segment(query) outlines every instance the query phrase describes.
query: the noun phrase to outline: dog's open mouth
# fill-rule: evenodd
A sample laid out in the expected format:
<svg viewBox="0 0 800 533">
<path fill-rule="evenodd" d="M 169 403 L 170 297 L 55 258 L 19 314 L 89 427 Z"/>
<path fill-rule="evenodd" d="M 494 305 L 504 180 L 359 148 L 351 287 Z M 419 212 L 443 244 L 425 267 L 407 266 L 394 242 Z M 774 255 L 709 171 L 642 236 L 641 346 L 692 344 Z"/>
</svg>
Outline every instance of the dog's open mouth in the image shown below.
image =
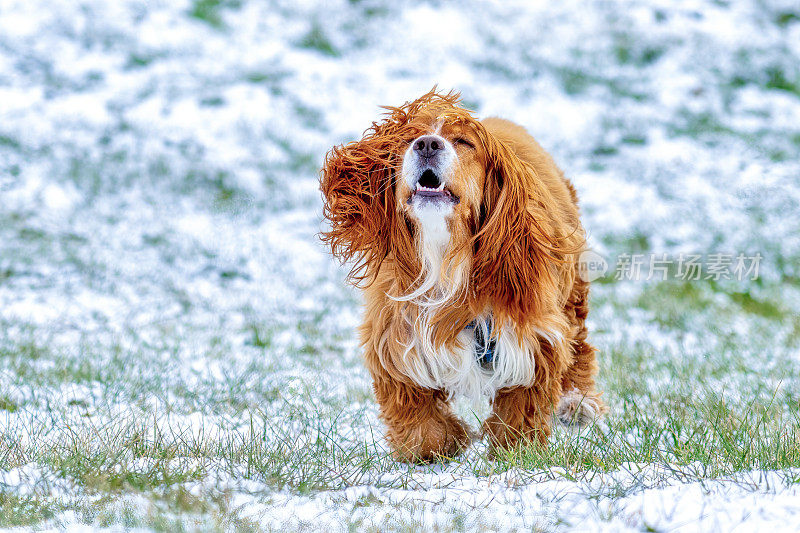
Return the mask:
<svg viewBox="0 0 800 533">
<path fill-rule="evenodd" d="M 426 169 L 421 175 L 417 182 L 414 190 L 409 198 L 409 204 L 416 198 L 426 201 L 446 201 L 454 203 L 458 203 L 458 197 L 452 194 L 452 192 L 446 188 L 444 183 L 434 171 L 430 169 Z"/>
</svg>

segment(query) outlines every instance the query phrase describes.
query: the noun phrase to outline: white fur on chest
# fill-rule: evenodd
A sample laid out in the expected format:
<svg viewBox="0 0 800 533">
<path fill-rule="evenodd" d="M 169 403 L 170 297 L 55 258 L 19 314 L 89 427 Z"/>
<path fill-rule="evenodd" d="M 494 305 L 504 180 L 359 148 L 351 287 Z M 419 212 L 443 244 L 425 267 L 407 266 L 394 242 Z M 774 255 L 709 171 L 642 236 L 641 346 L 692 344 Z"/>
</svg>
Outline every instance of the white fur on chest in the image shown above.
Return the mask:
<svg viewBox="0 0 800 533">
<path fill-rule="evenodd" d="M 473 329 L 466 329 L 458 334 L 459 347 L 448 349 L 444 347 L 436 349 L 430 341 L 430 336 L 424 328 L 415 327 L 414 341 L 412 345 L 408 346 L 403 356 L 406 375 L 419 385 L 428 388 L 445 390 L 449 395 L 462 395 L 474 400 L 484 396 L 493 396 L 498 389 L 516 386 L 532 386 L 535 378 L 535 349 L 530 342 L 519 342 L 515 333 L 509 328 L 504 329 L 496 340 L 492 362 L 482 365 L 479 360 L 480 356 Z M 476 328 L 485 327 L 477 320 Z"/>
</svg>

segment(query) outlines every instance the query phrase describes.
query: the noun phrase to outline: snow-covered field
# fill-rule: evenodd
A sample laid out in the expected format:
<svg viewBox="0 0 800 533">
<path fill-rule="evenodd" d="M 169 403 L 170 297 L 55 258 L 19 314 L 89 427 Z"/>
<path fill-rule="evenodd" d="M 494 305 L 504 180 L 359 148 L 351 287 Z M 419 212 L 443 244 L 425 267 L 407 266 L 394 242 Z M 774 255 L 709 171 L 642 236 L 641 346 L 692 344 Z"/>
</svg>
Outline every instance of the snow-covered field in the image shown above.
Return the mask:
<svg viewBox="0 0 800 533">
<path fill-rule="evenodd" d="M 0 0 L 0 528 L 194 530 L 400 530 L 797 531 L 800 525 L 800 10 L 795 0 L 717 0 L 440 2 L 197 0 Z M 479 116 L 498 115 L 522 123 L 552 154 L 578 187 L 592 246 L 610 262 L 610 272 L 593 287 L 592 336 L 601 351 L 600 386 L 612 411 L 601 423 L 578 434 L 557 432 L 548 448 L 489 461 L 481 442 L 453 463 L 411 467 L 390 461 L 353 331 L 359 319 L 359 294 L 344 284 L 345 269 L 329 258 L 315 235 L 322 228 L 317 169 L 330 146 L 357 138 L 379 116 L 381 104 L 400 105 L 437 85 L 458 90 Z M 714 255 L 760 257 L 758 279 L 680 279 L 676 258 L 696 253 L 707 270 Z M 617 260 L 637 254 L 676 259 L 663 280 L 615 276 Z M 488 406 L 459 404 L 459 410 L 475 427 Z"/>
</svg>

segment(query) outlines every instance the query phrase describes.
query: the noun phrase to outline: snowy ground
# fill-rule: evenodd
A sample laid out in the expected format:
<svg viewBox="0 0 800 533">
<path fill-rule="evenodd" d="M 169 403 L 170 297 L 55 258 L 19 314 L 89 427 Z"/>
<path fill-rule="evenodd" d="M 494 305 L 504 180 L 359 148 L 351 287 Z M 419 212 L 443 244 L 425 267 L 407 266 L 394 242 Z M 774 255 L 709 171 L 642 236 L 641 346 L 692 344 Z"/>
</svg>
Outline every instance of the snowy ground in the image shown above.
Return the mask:
<svg viewBox="0 0 800 533">
<path fill-rule="evenodd" d="M 0 0 L 0 527 L 147 529 L 247 529 L 576 530 L 795 531 L 800 528 L 800 348 L 800 11 L 795 2 L 698 0 L 412 3 L 374 1 L 262 2 L 253 0 L 135 1 Z M 390 461 L 355 338 L 360 299 L 314 236 L 321 228 L 317 170 L 330 146 L 359 137 L 385 104 L 399 105 L 433 87 L 456 88 L 479 116 L 500 115 L 525 125 L 556 158 L 579 190 L 593 247 L 612 263 L 611 273 L 594 284 L 591 329 L 602 354 L 599 382 L 612 411 L 602 423 L 577 435 L 558 433 L 549 448 L 490 462 L 481 443 L 455 463 L 410 468 Z M 762 255 L 758 280 L 693 280 L 616 280 L 612 268 L 619 254 L 703 254 Z M 474 425 L 487 406 L 458 406 Z"/>
</svg>

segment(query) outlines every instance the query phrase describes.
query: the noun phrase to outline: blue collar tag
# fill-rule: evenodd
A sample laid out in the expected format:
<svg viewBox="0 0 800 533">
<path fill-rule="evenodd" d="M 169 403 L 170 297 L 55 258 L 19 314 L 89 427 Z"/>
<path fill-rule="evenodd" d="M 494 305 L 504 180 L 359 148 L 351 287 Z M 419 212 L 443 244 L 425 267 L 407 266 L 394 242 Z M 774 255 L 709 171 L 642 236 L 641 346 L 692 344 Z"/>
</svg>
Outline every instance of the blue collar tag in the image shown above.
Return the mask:
<svg viewBox="0 0 800 533">
<path fill-rule="evenodd" d="M 464 328 L 467 329 L 474 329 L 475 347 L 475 355 L 478 362 L 484 367 L 491 366 L 495 358 L 496 344 L 496 340 L 491 338 L 492 330 L 490 322 L 488 326 L 488 335 L 490 340 L 488 342 L 484 337 L 483 329 L 476 327 L 476 323 L 473 321 Z"/>
</svg>

